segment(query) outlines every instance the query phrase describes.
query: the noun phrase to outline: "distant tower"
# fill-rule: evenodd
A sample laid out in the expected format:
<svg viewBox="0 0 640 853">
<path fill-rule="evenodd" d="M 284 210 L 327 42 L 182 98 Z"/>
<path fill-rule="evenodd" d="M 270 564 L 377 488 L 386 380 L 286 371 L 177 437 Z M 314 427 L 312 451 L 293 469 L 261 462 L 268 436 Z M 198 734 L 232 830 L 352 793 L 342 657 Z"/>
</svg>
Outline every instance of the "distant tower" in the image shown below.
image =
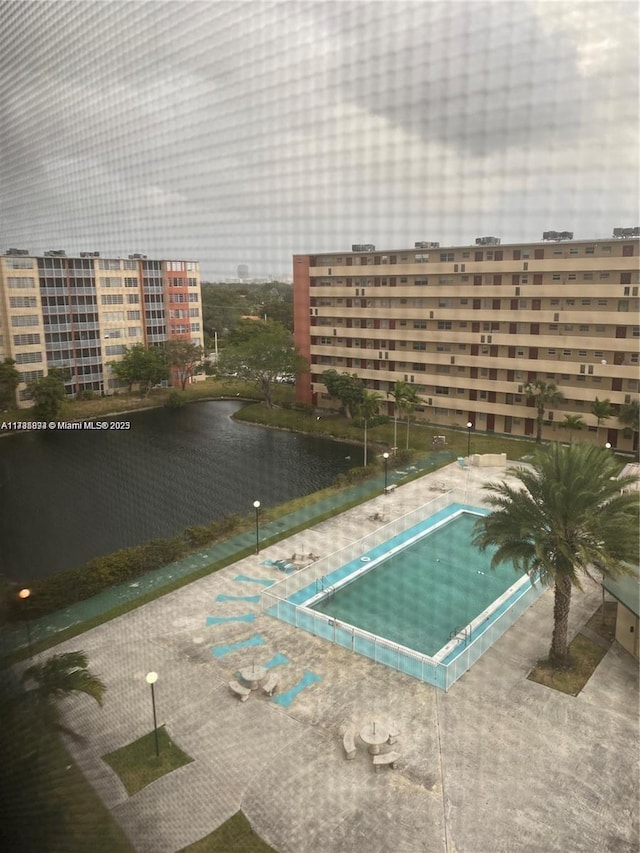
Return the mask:
<svg viewBox="0 0 640 853">
<path fill-rule="evenodd" d="M 237 267 L 237 275 L 240 280 L 245 280 L 249 278 L 249 266 L 246 264 L 239 264 Z"/>
</svg>

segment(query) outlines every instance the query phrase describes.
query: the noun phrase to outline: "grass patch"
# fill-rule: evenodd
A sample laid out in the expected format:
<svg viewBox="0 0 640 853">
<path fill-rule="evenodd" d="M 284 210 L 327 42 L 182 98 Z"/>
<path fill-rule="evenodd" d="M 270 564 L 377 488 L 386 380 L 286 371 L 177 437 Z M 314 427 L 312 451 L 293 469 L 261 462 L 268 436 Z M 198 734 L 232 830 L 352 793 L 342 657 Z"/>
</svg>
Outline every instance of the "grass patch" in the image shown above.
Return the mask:
<svg viewBox="0 0 640 853">
<path fill-rule="evenodd" d="M 113 752 L 103 756 L 103 760 L 112 767 L 123 783 L 130 796 L 164 775 L 194 760 L 174 744 L 164 728 L 158 728 L 159 756 L 156 755 L 154 731 Z"/>
<path fill-rule="evenodd" d="M 275 850 L 265 842 L 253 831 L 249 822 L 241 810 L 239 811 L 211 834 L 181 850 L 180 853 L 271 853 Z"/>
<path fill-rule="evenodd" d="M 569 652 L 571 663 L 570 667 L 565 670 L 554 669 L 547 660 L 540 660 L 528 675 L 528 679 L 535 682 L 575 697 L 581 692 L 608 650 L 579 632 L 569 646 Z M 615 611 L 613 615 L 613 634 L 611 630 L 611 607 L 605 606 L 604 622 L 601 608 L 592 616 L 586 626 L 596 633 L 610 645 L 615 635 Z"/>
<path fill-rule="evenodd" d="M 89 400 L 66 400 L 57 420 L 86 420 L 131 412 L 163 407 L 171 393 L 178 390 L 185 402 L 193 402 L 201 400 L 226 399 L 236 397 L 248 400 L 261 400 L 261 395 L 253 384 L 242 382 L 226 382 L 209 378 L 207 380 L 187 386 L 184 391 L 173 388 L 152 389 L 148 397 L 142 397 L 136 392 L 125 392 L 102 397 L 98 396 Z M 1 421 L 8 422 L 33 420 L 33 411 L 29 408 L 11 410 L 3 413 Z M 275 403 L 292 403 L 295 391 L 289 386 L 277 386 L 274 390 L 273 396 Z"/>
</svg>

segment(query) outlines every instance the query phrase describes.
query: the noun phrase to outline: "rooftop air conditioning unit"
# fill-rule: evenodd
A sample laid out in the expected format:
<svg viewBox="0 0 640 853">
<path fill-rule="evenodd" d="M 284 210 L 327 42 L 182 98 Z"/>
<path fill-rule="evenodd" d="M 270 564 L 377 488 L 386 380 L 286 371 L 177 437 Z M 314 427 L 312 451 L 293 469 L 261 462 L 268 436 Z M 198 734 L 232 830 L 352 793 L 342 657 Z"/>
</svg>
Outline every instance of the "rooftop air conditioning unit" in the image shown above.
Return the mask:
<svg viewBox="0 0 640 853">
<path fill-rule="evenodd" d="M 613 237 L 620 239 L 628 239 L 628 238 L 640 236 L 640 227 L 636 227 L 632 228 L 613 228 Z"/>
<path fill-rule="evenodd" d="M 485 246 L 494 245 L 500 245 L 501 240 L 499 238 L 491 236 L 481 237 L 475 240 L 476 245 L 481 245 Z"/>
<path fill-rule="evenodd" d="M 371 244 L 352 244 L 351 251 L 354 252 L 375 252 L 375 245 Z"/>
<path fill-rule="evenodd" d="M 129 254 L 128 258 L 132 260 L 146 260 L 147 256 L 139 253 Z"/>
<path fill-rule="evenodd" d="M 414 249 L 436 249 L 440 247 L 440 242 L 433 242 L 422 241 L 414 243 Z"/>
<path fill-rule="evenodd" d="M 80 257 L 83 258 L 98 258 L 100 257 L 100 253 L 96 251 L 97 252 L 80 252 Z"/>
<path fill-rule="evenodd" d="M 45 251 L 44 254 L 45 257 L 66 257 L 66 250 L 51 250 L 49 251 Z"/>
</svg>

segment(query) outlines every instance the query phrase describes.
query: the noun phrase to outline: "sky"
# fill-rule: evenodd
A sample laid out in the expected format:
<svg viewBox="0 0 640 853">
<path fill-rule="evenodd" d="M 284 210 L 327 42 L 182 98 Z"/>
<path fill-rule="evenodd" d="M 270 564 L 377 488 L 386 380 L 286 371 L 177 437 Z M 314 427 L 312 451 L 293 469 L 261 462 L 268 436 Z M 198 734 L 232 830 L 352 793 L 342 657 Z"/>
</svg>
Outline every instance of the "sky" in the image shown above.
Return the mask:
<svg viewBox="0 0 640 853">
<path fill-rule="evenodd" d="M 348 251 L 352 243 L 373 243 L 380 249 L 403 249 L 423 240 L 449 245 L 473 243 L 478 236 L 499 236 L 503 243 L 540 240 L 544 230 L 573 231 L 576 238 L 609 237 L 613 228 L 639 225 L 639 84 L 638 3 L 537 0 L 464 1 L 340 0 L 185 2 L 98 0 L 31 2 L 0 0 L 0 249 L 27 248 L 33 253 L 62 248 L 69 253 L 98 250 L 106 257 L 141 252 L 151 257 L 199 260 L 204 281 L 235 277 L 238 263 L 249 264 L 251 277 L 291 277 L 293 253 Z"/>
</svg>

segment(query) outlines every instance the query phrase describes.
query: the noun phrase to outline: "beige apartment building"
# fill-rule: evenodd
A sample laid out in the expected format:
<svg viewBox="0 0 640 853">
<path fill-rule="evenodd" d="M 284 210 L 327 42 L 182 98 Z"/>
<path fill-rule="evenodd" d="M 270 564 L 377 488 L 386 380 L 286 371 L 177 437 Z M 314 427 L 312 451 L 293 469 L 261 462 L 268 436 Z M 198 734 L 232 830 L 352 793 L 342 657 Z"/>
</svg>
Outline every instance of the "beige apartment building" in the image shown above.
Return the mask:
<svg viewBox="0 0 640 853">
<path fill-rule="evenodd" d="M 97 252 L 85 252 L 69 257 L 61 249 L 33 257 L 27 250 L 11 249 L 0 257 L 0 359 L 13 358 L 22 377 L 17 393 L 19 406 L 24 407 L 31 405 L 28 383 L 47 375 L 50 368 L 65 368 L 70 374 L 66 392 L 73 395 L 86 391 L 112 394 L 122 386 L 112 372 L 112 365 L 121 358 L 127 347 L 137 343 L 152 345 L 175 339 L 189 340 L 198 345 L 203 343 L 199 262 L 179 260 L 152 260 L 138 253 L 125 258 L 104 258 Z"/>
<path fill-rule="evenodd" d="M 438 243 L 416 243 L 413 249 L 379 250 L 370 245 L 352 246 L 352 251 L 293 256 L 295 344 L 311 363 L 310 373 L 297 379 L 297 400 L 320 407 L 337 407 L 321 381 L 323 370 L 355 373 L 386 400 L 381 410 L 393 416 L 393 401 L 389 394 L 398 379 L 413 384 L 424 404 L 414 416 L 439 424 L 517 436 L 535 436 L 536 410 L 523 392 L 526 384 L 539 379 L 556 384 L 566 400 L 547 411 L 542 438 L 569 441 L 569 434 L 558 426 L 567 414 L 582 416 L 585 425 L 579 437 L 631 452 L 639 437 L 624 429 L 615 415 L 621 405 L 638 399 L 640 328 L 638 286 L 638 228 L 618 230 L 610 239 L 574 240 L 571 234 L 548 232 L 542 242 L 502 245 L 497 237 L 478 238 L 474 245 L 441 247 Z M 591 410 L 595 399 L 611 401 L 614 415 L 598 424 Z"/>
</svg>

